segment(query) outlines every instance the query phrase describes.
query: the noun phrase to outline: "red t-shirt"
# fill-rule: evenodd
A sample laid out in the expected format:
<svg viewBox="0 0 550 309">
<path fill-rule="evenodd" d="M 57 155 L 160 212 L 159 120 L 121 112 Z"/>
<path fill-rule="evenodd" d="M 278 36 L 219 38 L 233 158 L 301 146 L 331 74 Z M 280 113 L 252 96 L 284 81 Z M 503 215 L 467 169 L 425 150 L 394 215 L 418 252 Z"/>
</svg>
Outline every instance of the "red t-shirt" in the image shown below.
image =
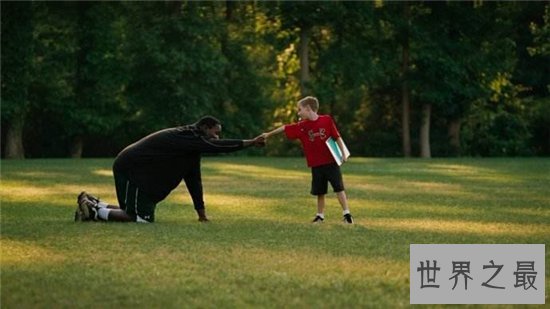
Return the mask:
<svg viewBox="0 0 550 309">
<path fill-rule="evenodd" d="M 309 167 L 313 167 L 333 163 L 335 162 L 328 148 L 325 143 L 330 136 L 336 139 L 340 137 L 340 135 L 332 119 L 329 115 L 319 115 L 318 119 L 314 121 L 310 120 L 304 120 L 297 123 L 291 124 L 284 127 L 285 134 L 288 139 L 299 139 L 302 143 L 308 166 Z"/>
</svg>

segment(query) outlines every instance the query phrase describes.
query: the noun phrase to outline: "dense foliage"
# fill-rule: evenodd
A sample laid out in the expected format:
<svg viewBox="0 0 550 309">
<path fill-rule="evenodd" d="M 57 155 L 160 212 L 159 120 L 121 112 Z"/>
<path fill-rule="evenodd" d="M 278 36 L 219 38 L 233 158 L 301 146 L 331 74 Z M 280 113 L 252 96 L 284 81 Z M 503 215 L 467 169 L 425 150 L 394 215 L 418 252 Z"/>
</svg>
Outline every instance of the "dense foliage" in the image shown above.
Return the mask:
<svg viewBox="0 0 550 309">
<path fill-rule="evenodd" d="M 2 2 L 2 156 L 7 158 L 82 156 L 113 156 L 124 146 L 157 129 L 194 122 L 200 115 L 211 114 L 223 120 L 225 137 L 249 138 L 281 124 L 296 121 L 295 101 L 305 95 L 316 95 L 321 103 L 321 113 L 332 114 L 354 155 L 377 156 L 491 156 L 550 155 L 550 56 L 549 5 L 545 2 L 346 2 L 176 1 L 154 2 Z M 300 148 L 280 137 L 274 139 L 266 150 L 268 154 L 295 155 L 300 153 Z"/>
</svg>

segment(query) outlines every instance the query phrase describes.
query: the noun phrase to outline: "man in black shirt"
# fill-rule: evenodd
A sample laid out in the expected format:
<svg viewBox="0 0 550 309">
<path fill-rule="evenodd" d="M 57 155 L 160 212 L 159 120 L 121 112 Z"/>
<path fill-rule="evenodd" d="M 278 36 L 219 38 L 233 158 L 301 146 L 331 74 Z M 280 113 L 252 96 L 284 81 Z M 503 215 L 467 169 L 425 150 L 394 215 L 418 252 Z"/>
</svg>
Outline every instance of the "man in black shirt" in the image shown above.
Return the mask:
<svg viewBox="0 0 550 309">
<path fill-rule="evenodd" d="M 237 151 L 252 145 L 262 146 L 266 143 L 263 137 L 259 136 L 251 140 L 220 139 L 221 125 L 220 121 L 211 116 L 205 116 L 196 123 L 191 125 L 165 129 L 151 134 L 130 145 L 120 152 L 114 162 L 113 167 L 117 197 L 120 206 L 109 205 L 83 191 L 77 198 L 78 206 L 75 215 L 75 221 L 99 221 L 97 220 L 128 222 L 154 222 L 154 212 L 157 203 L 161 201 L 184 180 L 192 199 L 200 221 L 208 221 L 204 205 L 200 164 L 202 153 L 225 153 Z"/>
</svg>

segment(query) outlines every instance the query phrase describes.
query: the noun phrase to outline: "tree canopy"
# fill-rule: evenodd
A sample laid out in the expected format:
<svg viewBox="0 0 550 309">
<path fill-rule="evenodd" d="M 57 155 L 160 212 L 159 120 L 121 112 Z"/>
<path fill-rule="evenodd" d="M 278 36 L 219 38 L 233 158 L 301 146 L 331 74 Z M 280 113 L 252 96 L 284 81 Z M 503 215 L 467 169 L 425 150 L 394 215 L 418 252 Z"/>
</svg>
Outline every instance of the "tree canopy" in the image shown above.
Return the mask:
<svg viewBox="0 0 550 309">
<path fill-rule="evenodd" d="M 233 138 L 249 138 L 281 124 L 297 121 L 295 104 L 304 94 L 319 97 L 321 113 L 332 114 L 353 155 L 376 156 L 506 156 L 550 154 L 550 57 L 549 4 L 545 2 L 395 2 L 297 1 L 293 2 L 231 1 L 84 2 L 2 2 L 1 91 L 2 153 L 3 158 L 85 156 L 114 156 L 126 145 L 157 129 L 191 123 L 203 115 L 212 114 L 224 122 L 224 135 Z M 265 152 L 275 155 L 298 155 L 299 147 L 276 137 Z"/>
</svg>

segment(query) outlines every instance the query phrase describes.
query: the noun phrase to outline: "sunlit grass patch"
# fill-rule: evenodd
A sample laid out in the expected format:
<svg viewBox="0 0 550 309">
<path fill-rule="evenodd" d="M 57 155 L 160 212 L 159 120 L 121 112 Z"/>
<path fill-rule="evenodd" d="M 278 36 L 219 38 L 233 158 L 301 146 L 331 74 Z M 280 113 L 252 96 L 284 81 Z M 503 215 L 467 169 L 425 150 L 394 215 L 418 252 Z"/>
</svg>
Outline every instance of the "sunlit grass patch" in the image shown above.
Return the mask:
<svg viewBox="0 0 550 309">
<path fill-rule="evenodd" d="M 403 231 L 423 231 L 434 232 L 444 234 L 471 234 L 481 236 L 498 236 L 507 237 L 512 236 L 531 237 L 541 239 L 550 234 L 550 227 L 546 224 L 531 224 L 528 230 L 524 224 L 504 223 L 476 222 L 460 220 L 440 220 L 418 219 L 405 220 L 401 219 L 378 219 L 369 221 L 369 226 L 384 229 L 393 229 Z"/>
<path fill-rule="evenodd" d="M 550 181 L 550 159 L 452 159 L 418 160 L 353 158 L 342 167 L 346 189 L 356 224 L 348 227 L 341 223 L 341 210 L 333 192 L 327 195 L 326 222 L 320 225 L 309 224 L 316 211 L 315 197 L 310 195 L 310 172 L 301 158 L 204 157 L 203 162 L 203 184 L 207 210 L 212 222 L 208 224 L 199 224 L 190 198 L 183 184 L 157 207 L 156 224 L 72 223 L 77 194 L 83 189 L 111 203 L 116 203 L 111 167 L 113 159 L 2 161 L 1 206 L 1 304 L 7 308 L 18 307 L 309 307 L 403 307 L 409 304 L 408 253 L 410 243 L 549 243 L 550 199 L 548 192 Z"/>
<path fill-rule="evenodd" d="M 93 174 L 100 176 L 113 177 L 113 173 L 112 170 L 108 169 L 98 169 L 93 171 Z"/>
<path fill-rule="evenodd" d="M 2 267 L 19 266 L 37 264 L 45 264 L 61 263 L 65 262 L 68 257 L 64 255 L 34 243 L 26 241 L 15 241 L 2 237 L 2 252 L 0 259 Z"/>
</svg>

